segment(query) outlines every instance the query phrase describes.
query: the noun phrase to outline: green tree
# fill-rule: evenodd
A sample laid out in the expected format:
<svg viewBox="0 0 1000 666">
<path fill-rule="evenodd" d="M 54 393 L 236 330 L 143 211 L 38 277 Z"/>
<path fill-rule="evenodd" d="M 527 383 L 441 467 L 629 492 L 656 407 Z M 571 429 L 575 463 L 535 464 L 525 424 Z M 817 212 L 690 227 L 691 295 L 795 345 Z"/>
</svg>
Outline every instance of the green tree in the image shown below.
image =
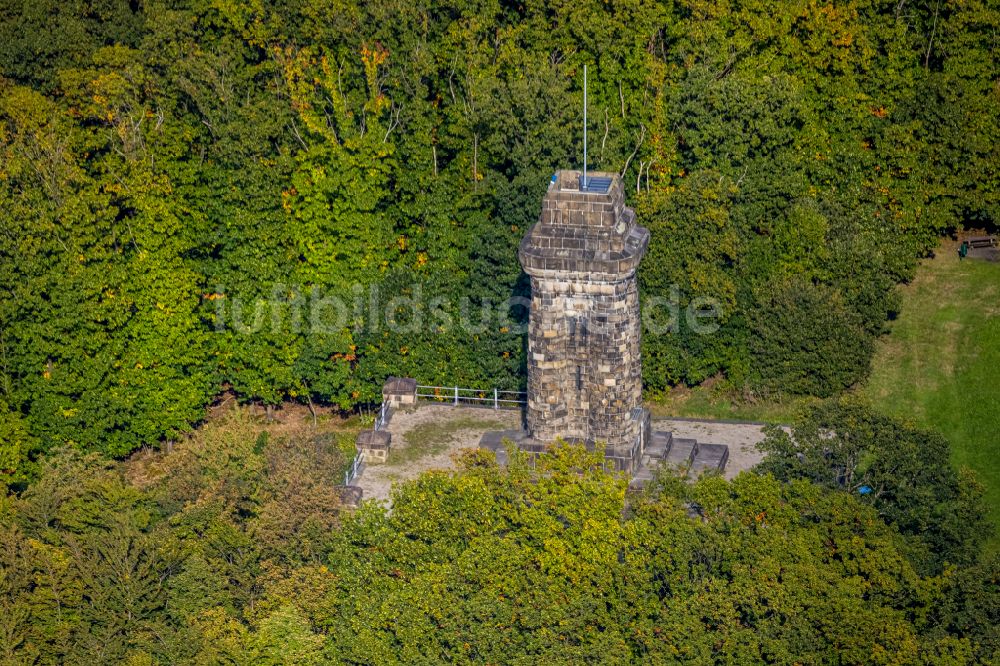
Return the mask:
<svg viewBox="0 0 1000 666">
<path fill-rule="evenodd" d="M 990 528 L 982 501 L 982 490 L 969 470 L 957 472 L 950 463 L 948 442 L 939 434 L 914 428 L 873 411 L 870 407 L 848 398 L 823 403 L 811 409 L 789 432 L 773 427 L 759 447 L 767 454 L 760 468 L 784 480 L 803 478 L 824 486 L 860 495 L 861 501 L 871 504 L 888 523 L 924 542 L 932 555 L 925 564 L 969 563 L 975 560 Z"/>
<path fill-rule="evenodd" d="M 833 395 L 854 384 L 867 374 L 874 343 L 862 326 L 861 319 L 845 302 L 836 290 L 800 279 L 789 279 L 760 294 L 757 309 L 749 314 L 752 363 L 756 377 L 762 386 L 774 391 L 822 396 Z"/>
</svg>

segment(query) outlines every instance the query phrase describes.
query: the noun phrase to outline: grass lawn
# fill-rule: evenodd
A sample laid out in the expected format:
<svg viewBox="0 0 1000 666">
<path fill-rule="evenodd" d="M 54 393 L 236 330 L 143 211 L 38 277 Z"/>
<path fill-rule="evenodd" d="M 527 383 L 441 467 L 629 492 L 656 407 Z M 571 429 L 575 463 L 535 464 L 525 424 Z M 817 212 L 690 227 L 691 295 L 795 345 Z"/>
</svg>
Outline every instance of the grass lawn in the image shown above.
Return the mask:
<svg viewBox="0 0 1000 666">
<path fill-rule="evenodd" d="M 387 464 L 396 467 L 411 464 L 421 458 L 438 454 L 447 450 L 452 443 L 457 432 L 464 430 L 500 430 L 506 427 L 502 422 L 493 419 L 465 416 L 443 421 L 423 423 L 414 427 L 403 435 L 407 446 L 391 448 Z"/>
<path fill-rule="evenodd" d="M 778 400 L 762 400 L 747 402 L 731 391 L 716 389 L 708 382 L 692 388 L 680 387 L 672 389 L 667 395 L 658 397 L 646 396 L 646 403 L 654 417 L 672 417 L 763 422 L 767 423 L 788 424 L 794 421 L 797 414 L 808 405 L 817 402 L 816 398 L 786 396 Z"/>
<path fill-rule="evenodd" d="M 945 243 L 935 258 L 923 262 L 914 281 L 902 288 L 903 303 L 900 316 L 891 326 L 891 334 L 880 341 L 869 380 L 862 390 L 880 410 L 920 426 L 936 429 L 951 441 L 954 462 L 974 469 L 985 486 L 994 522 L 1000 532 L 1000 263 L 957 258 L 957 244 Z M 992 549 L 1000 548 L 1000 539 L 994 537 Z"/>
<path fill-rule="evenodd" d="M 913 282 L 901 287 L 902 305 L 900 317 L 890 325 L 891 333 L 879 341 L 870 378 L 859 390 L 880 410 L 918 426 L 938 430 L 950 440 L 955 464 L 973 468 L 986 488 L 986 498 L 1000 534 L 1000 263 L 957 258 L 957 242 L 944 242 L 935 258 L 923 261 Z M 716 390 L 709 383 L 692 389 L 676 389 L 663 398 L 648 400 L 654 415 L 789 423 L 812 399 L 790 398 L 749 404 L 728 392 Z M 991 542 L 991 550 L 1000 550 L 1000 535 Z"/>
</svg>

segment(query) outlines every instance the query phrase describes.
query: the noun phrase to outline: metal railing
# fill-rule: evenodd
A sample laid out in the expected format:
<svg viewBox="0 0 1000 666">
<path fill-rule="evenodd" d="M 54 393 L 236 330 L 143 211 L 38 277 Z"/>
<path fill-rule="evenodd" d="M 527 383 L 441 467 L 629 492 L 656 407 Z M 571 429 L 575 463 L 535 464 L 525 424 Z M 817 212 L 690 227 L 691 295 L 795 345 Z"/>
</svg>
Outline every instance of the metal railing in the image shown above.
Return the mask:
<svg viewBox="0 0 1000 666">
<path fill-rule="evenodd" d="M 387 401 L 383 401 L 380 408 L 379 412 L 374 421 L 373 428 L 376 431 L 383 429 L 388 422 L 390 415 L 390 403 Z"/>
<path fill-rule="evenodd" d="M 344 485 L 347 486 L 355 479 L 364 462 L 364 456 L 363 452 L 358 452 L 354 458 L 349 468 L 345 472 L 345 476 Z"/>
<path fill-rule="evenodd" d="M 526 404 L 526 392 L 495 389 L 487 390 L 453 387 L 418 385 L 416 398 L 436 400 L 440 402 L 450 402 L 454 405 L 467 404 L 491 406 L 495 409 L 508 408 L 516 408 Z M 373 430 L 378 431 L 386 427 L 391 415 L 391 406 L 389 401 L 383 401 L 373 423 Z M 359 452 L 345 472 L 344 486 L 349 485 L 363 468 L 364 454 Z"/>
<path fill-rule="evenodd" d="M 491 406 L 495 409 L 508 408 L 516 408 L 526 404 L 526 392 L 494 389 L 480 389 L 464 388 L 456 386 L 451 387 L 439 386 L 418 385 L 416 395 L 417 399 L 430 399 L 442 402 L 450 402 L 455 406 L 462 404 L 470 404 L 484 406 Z"/>
<path fill-rule="evenodd" d="M 345 472 L 344 486 L 348 486 L 356 478 L 364 463 L 364 455 L 363 451 L 359 451 L 354 458 L 350 466 Z M 373 430 L 378 431 L 385 427 L 389 419 L 390 413 L 390 405 L 388 401 L 383 401 L 373 424 Z"/>
</svg>

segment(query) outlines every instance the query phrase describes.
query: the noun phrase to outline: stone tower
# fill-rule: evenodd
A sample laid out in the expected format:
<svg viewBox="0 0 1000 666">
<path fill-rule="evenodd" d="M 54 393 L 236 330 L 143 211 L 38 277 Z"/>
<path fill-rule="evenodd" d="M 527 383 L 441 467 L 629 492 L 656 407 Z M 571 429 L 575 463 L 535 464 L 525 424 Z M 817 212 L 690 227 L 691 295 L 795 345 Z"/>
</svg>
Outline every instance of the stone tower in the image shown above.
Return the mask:
<svg viewBox="0 0 1000 666">
<path fill-rule="evenodd" d="M 635 212 L 624 204 L 622 179 L 615 173 L 590 173 L 585 188 L 579 171 L 560 171 L 553 177 L 543 201 L 540 219 L 521 241 L 519 255 L 522 266 L 531 279 L 532 296 L 528 336 L 528 364 L 527 435 L 534 440 L 549 442 L 558 437 L 588 443 L 605 442 L 605 455 L 618 469 L 633 472 L 641 456 L 649 430 L 649 412 L 642 408 L 640 344 L 641 325 L 636 270 L 648 247 L 649 231 L 635 224 Z"/>
</svg>

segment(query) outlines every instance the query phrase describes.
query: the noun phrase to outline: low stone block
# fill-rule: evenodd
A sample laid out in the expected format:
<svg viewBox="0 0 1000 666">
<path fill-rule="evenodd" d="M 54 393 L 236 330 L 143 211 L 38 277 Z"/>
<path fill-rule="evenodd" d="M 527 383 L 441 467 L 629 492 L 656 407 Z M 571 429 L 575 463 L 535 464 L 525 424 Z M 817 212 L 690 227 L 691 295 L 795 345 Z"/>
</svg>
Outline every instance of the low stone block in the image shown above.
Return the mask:
<svg viewBox="0 0 1000 666">
<path fill-rule="evenodd" d="M 703 472 L 708 471 L 721 473 L 724 472 L 729 456 L 729 450 L 727 445 L 715 444 L 700 444 L 694 457 L 691 464 L 691 473 L 697 475 Z"/>
</svg>

